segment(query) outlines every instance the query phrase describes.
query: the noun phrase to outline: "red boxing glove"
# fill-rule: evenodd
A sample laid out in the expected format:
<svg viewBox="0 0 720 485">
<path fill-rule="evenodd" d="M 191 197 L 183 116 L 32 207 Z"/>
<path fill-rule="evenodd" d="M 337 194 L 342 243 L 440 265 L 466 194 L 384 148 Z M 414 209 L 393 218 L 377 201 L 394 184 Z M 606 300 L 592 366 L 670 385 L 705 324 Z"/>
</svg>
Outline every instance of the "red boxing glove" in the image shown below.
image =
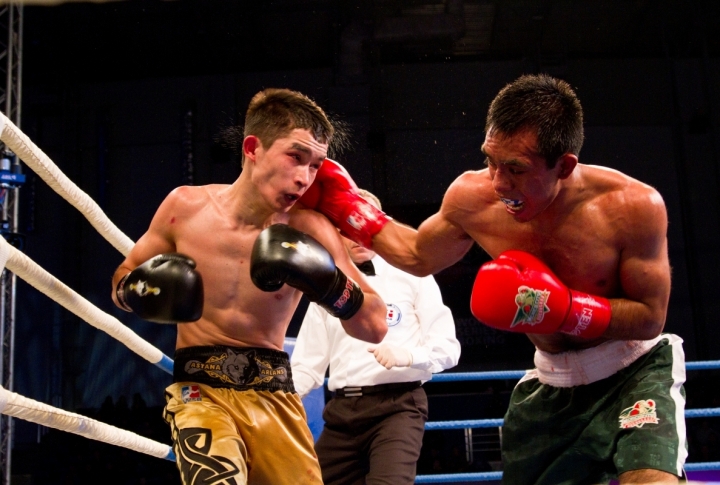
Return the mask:
<svg viewBox="0 0 720 485">
<path fill-rule="evenodd" d="M 588 339 L 595 338 L 603 334 L 609 324 L 611 316 L 611 307 L 608 299 L 569 289 L 560 281 L 544 263 L 531 254 L 517 250 L 510 250 L 502 253 L 497 259 L 482 265 L 476 277 L 471 298 L 471 311 L 478 320 L 491 327 L 517 332 L 544 334 L 560 332 Z"/>
<path fill-rule="evenodd" d="M 323 214 L 338 228 L 344 236 L 367 248 L 372 248 L 372 237 L 379 232 L 390 219 L 386 214 L 359 195 L 358 188 L 346 170 L 338 163 L 329 159 L 325 159 L 313 183 L 299 200 L 302 204 Z"/>
</svg>

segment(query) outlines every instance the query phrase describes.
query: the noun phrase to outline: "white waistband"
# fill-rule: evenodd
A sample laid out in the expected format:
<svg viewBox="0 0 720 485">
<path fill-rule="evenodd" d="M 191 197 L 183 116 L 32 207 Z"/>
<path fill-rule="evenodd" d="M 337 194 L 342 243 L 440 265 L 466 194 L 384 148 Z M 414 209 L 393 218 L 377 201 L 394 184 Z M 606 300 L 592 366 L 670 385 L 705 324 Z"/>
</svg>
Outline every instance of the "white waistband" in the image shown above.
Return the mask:
<svg viewBox="0 0 720 485">
<path fill-rule="evenodd" d="M 557 387 L 570 387 L 589 384 L 606 378 L 631 364 L 640 357 L 648 352 L 662 339 L 669 336 L 660 335 L 652 340 L 614 341 L 609 341 L 588 349 L 553 354 L 536 349 L 534 360 L 536 368 L 527 372 L 520 382 L 537 377 L 541 383 Z"/>
</svg>

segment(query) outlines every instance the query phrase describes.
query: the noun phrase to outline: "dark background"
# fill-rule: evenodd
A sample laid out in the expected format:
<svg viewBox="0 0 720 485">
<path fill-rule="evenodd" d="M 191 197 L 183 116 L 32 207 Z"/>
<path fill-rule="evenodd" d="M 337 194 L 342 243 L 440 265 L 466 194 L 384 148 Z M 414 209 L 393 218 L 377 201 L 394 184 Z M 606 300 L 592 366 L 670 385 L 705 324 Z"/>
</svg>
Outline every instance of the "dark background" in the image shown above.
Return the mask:
<svg viewBox="0 0 720 485">
<path fill-rule="evenodd" d="M 232 183 L 240 172 L 239 160 L 214 139 L 222 127 L 241 122 L 251 95 L 266 87 L 285 87 L 301 91 L 351 126 L 353 147 L 339 158 L 360 185 L 378 195 L 391 216 L 414 227 L 437 210 L 446 188 L 462 171 L 483 168 L 480 153 L 486 109 L 499 89 L 522 74 L 544 72 L 566 79 L 576 90 L 585 110 L 586 141 L 579 160 L 615 168 L 658 188 L 669 211 L 669 247 L 673 273 L 673 287 L 666 329 L 683 337 L 688 361 L 720 358 L 720 331 L 716 324 L 720 185 L 720 2 L 697 0 L 288 0 L 266 1 L 174 0 L 24 6 L 22 129 L 134 241 L 144 232 L 158 204 L 172 188 L 182 184 Z M 31 398 L 69 410 L 99 409 L 105 399 L 142 399 L 149 407 L 159 406 L 171 377 L 20 281 L 18 295 L 14 390 Z M 116 317 L 172 357 L 175 327 L 147 323 L 116 309 L 110 299 L 110 277 L 123 257 L 73 208 L 28 170 L 29 181 L 21 190 L 20 230 L 26 235 L 26 254 L 95 305 Z M 476 247 L 460 262 L 435 276 L 452 311 L 463 348 L 459 371 L 529 368 L 534 349 L 525 336 L 496 331 L 478 324 L 470 315 L 468 302 L 474 274 L 487 256 Z M 44 431 L 28 423 L 18 423 L 17 442 L 34 442 Z M 297 333 L 297 318 L 288 335 Z"/>
</svg>

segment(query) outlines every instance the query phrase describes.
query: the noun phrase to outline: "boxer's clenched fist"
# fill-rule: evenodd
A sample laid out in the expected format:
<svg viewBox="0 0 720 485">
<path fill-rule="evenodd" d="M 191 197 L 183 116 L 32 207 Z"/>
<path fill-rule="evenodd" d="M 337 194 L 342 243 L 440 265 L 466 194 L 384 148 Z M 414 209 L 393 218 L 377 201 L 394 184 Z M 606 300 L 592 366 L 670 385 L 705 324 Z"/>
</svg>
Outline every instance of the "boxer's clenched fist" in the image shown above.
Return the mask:
<svg viewBox="0 0 720 485">
<path fill-rule="evenodd" d="M 488 326 L 516 332 L 544 334 L 559 332 L 590 339 L 600 336 L 606 330 L 611 318 L 610 302 L 605 298 L 595 296 L 569 289 L 560 281 L 544 263 L 531 254 L 516 250 L 504 251 L 497 259 L 482 265 L 476 277 L 471 298 L 471 309 L 474 316 Z"/>
<path fill-rule="evenodd" d="M 350 279 L 336 266 L 332 257 L 322 245 L 312 237 L 285 224 L 274 224 L 263 230 L 256 240 L 252 251 L 250 272 L 253 283 L 263 291 L 278 291 L 285 283 L 304 292 L 310 301 L 316 302 L 332 315 L 341 319 L 349 319 L 359 310 L 364 300 L 364 294 L 358 285 Z"/>
<path fill-rule="evenodd" d="M 313 183 L 299 200 L 302 204 L 323 214 L 338 228 L 345 237 L 367 248 L 372 248 L 372 237 L 379 232 L 390 219 L 386 214 L 359 195 L 357 186 L 345 169 L 339 164 L 333 160 L 325 159 L 317 174 Z"/>
<path fill-rule="evenodd" d="M 116 296 L 123 309 L 136 313 L 140 318 L 158 323 L 179 323 L 196 321 L 202 316 L 204 300 L 202 277 L 195 269 L 195 262 L 187 256 L 177 253 L 167 253 L 153 257 L 124 276 L 119 282 L 116 288 Z"/>
</svg>

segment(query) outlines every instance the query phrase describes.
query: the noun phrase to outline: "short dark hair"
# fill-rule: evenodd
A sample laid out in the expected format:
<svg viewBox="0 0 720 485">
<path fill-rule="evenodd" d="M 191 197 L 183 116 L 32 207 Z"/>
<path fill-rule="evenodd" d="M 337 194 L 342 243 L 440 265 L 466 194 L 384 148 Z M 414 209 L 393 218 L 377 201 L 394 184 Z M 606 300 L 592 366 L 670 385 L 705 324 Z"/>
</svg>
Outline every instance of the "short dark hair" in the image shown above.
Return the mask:
<svg viewBox="0 0 720 485">
<path fill-rule="evenodd" d="M 304 94 L 287 89 L 269 88 L 261 91 L 254 95 L 250 102 L 246 112 L 244 126 L 233 126 L 225 129 L 218 137 L 221 143 L 242 156 L 242 145 L 244 138 L 250 135 L 257 136 L 265 148 L 269 148 L 277 139 L 285 136 L 295 129 L 306 129 L 310 131 L 318 142 L 330 144 L 335 133 L 335 129 L 325 113 L 316 103 Z"/>
<path fill-rule="evenodd" d="M 502 136 L 510 136 L 528 129 L 536 131 L 539 154 L 545 158 L 548 168 L 553 168 L 559 157 L 567 153 L 579 155 L 584 140 L 582 107 L 574 91 L 568 83 L 545 74 L 522 76 L 502 89 L 491 103 L 486 120 L 485 131 L 494 130 Z"/>
</svg>

